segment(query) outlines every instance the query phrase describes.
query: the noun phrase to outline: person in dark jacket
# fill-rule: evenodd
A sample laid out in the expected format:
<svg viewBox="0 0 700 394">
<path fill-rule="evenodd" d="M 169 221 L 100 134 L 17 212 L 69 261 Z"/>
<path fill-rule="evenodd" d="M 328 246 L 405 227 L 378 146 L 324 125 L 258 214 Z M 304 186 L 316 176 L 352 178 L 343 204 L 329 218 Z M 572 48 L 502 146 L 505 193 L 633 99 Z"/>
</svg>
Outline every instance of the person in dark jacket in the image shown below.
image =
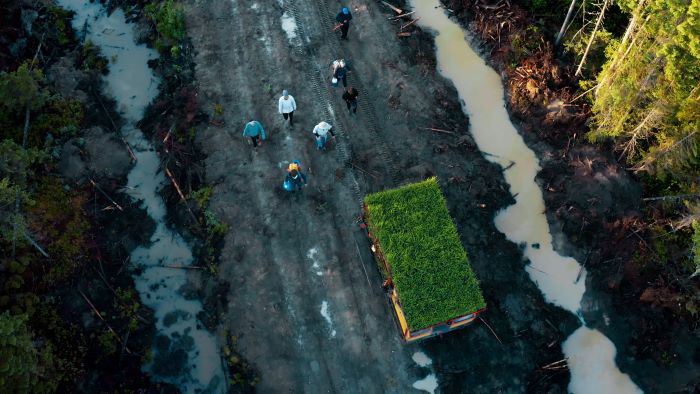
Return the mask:
<svg viewBox="0 0 700 394">
<path fill-rule="evenodd" d="M 347 76 L 351 68 L 347 65 L 343 59 L 338 61 L 334 61 L 334 70 L 333 77 L 338 80 L 342 80 L 343 86 L 347 88 Z"/>
<path fill-rule="evenodd" d="M 357 108 L 357 101 L 358 93 L 356 89 L 352 87 L 348 88 L 341 97 L 345 100 L 347 107 L 349 112 L 356 114 Z"/>
<path fill-rule="evenodd" d="M 306 175 L 299 170 L 293 169 L 288 172 L 285 178 L 284 182 L 284 186 L 285 190 L 290 191 L 299 191 L 305 186 L 307 182 Z"/>
<path fill-rule="evenodd" d="M 341 39 L 347 39 L 347 35 L 351 19 L 352 21 L 352 16 L 348 7 L 343 7 L 340 12 L 336 16 L 336 21 L 342 25 L 340 26 L 341 32 Z"/>
</svg>

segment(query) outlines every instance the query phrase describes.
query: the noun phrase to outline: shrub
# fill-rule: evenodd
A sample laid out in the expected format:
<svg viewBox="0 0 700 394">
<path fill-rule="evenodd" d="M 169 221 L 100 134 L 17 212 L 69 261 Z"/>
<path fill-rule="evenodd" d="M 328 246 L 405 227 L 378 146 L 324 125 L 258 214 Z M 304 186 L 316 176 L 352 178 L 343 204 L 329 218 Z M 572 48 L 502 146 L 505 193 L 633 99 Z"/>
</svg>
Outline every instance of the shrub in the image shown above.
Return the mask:
<svg viewBox="0 0 700 394">
<path fill-rule="evenodd" d="M 32 339 L 32 335 L 25 323 L 26 316 L 12 316 L 6 312 L 0 315 L 0 392 L 7 393 L 24 393 L 28 392 L 39 393 L 47 393 L 56 391 L 57 382 L 49 375 L 53 362 L 53 357 L 50 345 L 40 349 L 36 347 Z"/>
<path fill-rule="evenodd" d="M 211 186 L 207 186 L 200 189 L 191 193 L 191 198 L 195 199 L 197 205 L 200 209 L 204 209 L 207 205 L 211 197 L 213 190 Z"/>
<path fill-rule="evenodd" d="M 413 331 L 485 308 L 485 302 L 477 279 L 470 266 L 465 252 L 435 177 L 425 181 L 370 195 L 365 198 L 368 226 L 391 270 L 391 276 L 409 326 Z"/>
<path fill-rule="evenodd" d="M 46 284 L 50 285 L 63 280 L 70 276 L 86 259 L 84 253 L 86 246 L 85 236 L 90 227 L 86 214 L 82 208 L 86 198 L 80 195 L 68 193 L 57 180 L 44 179 L 36 197 L 36 204 L 30 209 L 31 219 L 31 227 L 36 234 L 40 234 L 46 241 L 46 249 L 51 259 L 41 280 Z"/>
</svg>

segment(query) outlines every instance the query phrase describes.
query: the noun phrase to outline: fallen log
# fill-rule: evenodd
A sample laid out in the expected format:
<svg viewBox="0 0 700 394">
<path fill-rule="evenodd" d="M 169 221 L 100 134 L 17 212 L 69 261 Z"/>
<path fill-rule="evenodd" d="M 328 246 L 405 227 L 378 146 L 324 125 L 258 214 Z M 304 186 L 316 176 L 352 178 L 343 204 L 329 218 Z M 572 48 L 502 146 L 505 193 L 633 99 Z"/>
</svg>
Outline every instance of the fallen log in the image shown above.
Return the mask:
<svg viewBox="0 0 700 394">
<path fill-rule="evenodd" d="M 429 127 L 425 127 L 424 129 L 439 133 L 451 135 L 456 135 L 456 132 L 442 129 Z"/>
<path fill-rule="evenodd" d="M 182 202 L 186 202 L 186 199 L 180 187 L 176 181 L 173 175 L 167 166 L 164 168 L 167 175 L 169 177 L 177 192 L 180 197 Z"/>
<path fill-rule="evenodd" d="M 396 16 L 387 18 L 387 19 L 395 21 L 402 18 L 409 16 L 415 13 L 415 11 L 411 11 L 413 12 L 406 13 Z"/>
<path fill-rule="evenodd" d="M 181 199 L 181 200 L 185 205 L 187 209 L 195 224 L 198 225 L 198 221 L 196 216 L 193 212 L 190 207 L 187 203 L 187 200 L 180 187 L 176 181 L 173 175 L 167 166 L 164 165 L 165 172 L 170 179 L 177 192 Z"/>
<path fill-rule="evenodd" d="M 411 36 L 411 33 L 409 32 L 401 32 L 397 33 L 397 36 L 402 37 L 406 37 Z"/>
<path fill-rule="evenodd" d="M 123 208 L 110 197 L 94 180 L 90 179 L 91 184 L 95 187 L 95 189 L 99 191 L 102 195 L 110 201 L 114 207 L 123 212 Z"/>
<path fill-rule="evenodd" d="M 103 109 L 108 118 L 113 126 L 113 130 L 115 133 L 121 140 L 125 145 L 128 152 L 133 161 L 136 162 L 137 158 L 132 149 L 130 145 L 122 135 L 121 131 L 117 127 L 109 112 L 97 93 L 93 89 L 93 95 L 97 100 Z"/>
<path fill-rule="evenodd" d="M 118 341 L 123 346 L 127 353 L 132 354 L 132 353 L 126 346 L 126 345 L 115 331 L 107 322 L 91 301 L 88 298 L 80 289 L 79 291 L 82 296 L 92 309 L 95 314 L 103 321 L 109 330 L 115 337 Z"/>
<path fill-rule="evenodd" d="M 381 2 L 398 14 L 403 14 L 403 12 L 401 9 L 394 6 L 390 4 L 385 1 L 382 0 Z"/>
<path fill-rule="evenodd" d="M 159 267 L 165 268 L 176 269 L 186 269 L 201 270 L 205 269 L 205 267 L 197 266 L 191 266 L 173 265 L 163 265 Z"/>
<path fill-rule="evenodd" d="M 421 17 L 419 17 L 417 18 L 402 26 L 401 25 L 401 30 L 402 30 L 410 26 L 419 20 L 420 20 Z"/>
</svg>

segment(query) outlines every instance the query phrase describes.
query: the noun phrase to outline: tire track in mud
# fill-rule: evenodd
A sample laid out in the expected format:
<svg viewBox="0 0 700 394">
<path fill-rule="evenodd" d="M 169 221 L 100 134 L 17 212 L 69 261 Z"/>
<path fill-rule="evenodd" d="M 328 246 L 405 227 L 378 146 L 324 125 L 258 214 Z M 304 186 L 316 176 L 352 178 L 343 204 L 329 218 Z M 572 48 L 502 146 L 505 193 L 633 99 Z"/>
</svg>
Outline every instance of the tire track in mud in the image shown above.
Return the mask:
<svg viewBox="0 0 700 394">
<path fill-rule="evenodd" d="M 362 113 L 366 114 L 367 118 L 368 129 L 374 141 L 381 157 L 385 162 L 389 168 L 393 187 L 400 185 L 402 178 L 400 175 L 400 170 L 388 147 L 386 142 L 379 132 L 378 122 L 375 113 L 374 107 L 370 105 L 369 100 L 366 98 L 357 101 Z M 315 7 L 308 8 L 315 8 L 319 17 L 318 20 L 325 21 L 335 21 L 334 17 L 329 10 L 327 4 L 324 0 L 313 0 Z M 321 29 L 324 33 L 320 34 L 324 43 L 331 45 L 334 43 L 339 45 L 342 41 L 334 32 L 330 34 L 325 30 Z M 355 72 L 352 79 L 353 83 L 358 90 L 366 95 L 365 87 L 359 74 Z"/>
<path fill-rule="evenodd" d="M 320 66 L 318 61 L 312 61 L 319 58 L 318 52 L 312 43 L 311 36 L 304 22 L 297 0 L 283 0 L 284 9 L 293 16 L 301 36 L 302 45 L 295 45 L 294 49 L 298 56 L 304 60 L 308 83 L 312 86 L 318 101 L 325 104 L 324 112 L 334 126 L 343 137 L 343 144 L 337 144 L 347 172 L 351 174 L 351 187 L 360 205 L 363 201 L 363 194 L 357 181 L 358 175 L 352 165 L 352 146 L 349 135 L 346 131 L 346 122 L 339 122 L 336 114 L 341 112 L 326 86 Z M 381 137 L 378 131 L 376 118 L 373 110 L 365 100 L 360 99 L 358 103 L 362 113 L 366 114 L 368 118 L 366 123 L 369 127 L 367 129 L 374 143 L 374 147 L 385 164 L 388 168 L 392 187 L 399 184 L 398 168 L 389 151 L 385 142 Z M 318 20 L 324 21 L 328 20 L 328 12 L 325 4 L 317 1 L 317 7 L 303 7 L 304 10 L 315 9 L 319 14 Z M 323 32 L 313 39 L 324 45 L 331 46 L 328 33 Z M 357 76 L 352 79 L 361 92 L 365 89 Z M 321 27 L 320 31 L 324 31 Z"/>
<path fill-rule="evenodd" d="M 304 23 L 296 0 L 284 0 L 284 9 L 294 17 L 303 45 L 295 45 L 294 49 L 298 56 L 303 59 L 307 76 L 306 80 L 312 87 L 319 103 L 323 103 L 323 111 L 344 138 L 344 144 L 336 144 L 351 179 L 351 187 L 360 207 L 363 203 L 363 194 L 357 181 L 357 175 L 351 163 L 352 157 L 350 139 L 346 132 L 345 122 L 338 122 L 336 101 L 332 99 L 323 77 L 323 72 L 319 66 L 319 62 L 313 60 L 320 58 L 316 49 L 311 43 L 311 36 L 308 32 Z M 390 170 L 392 186 L 396 186 L 398 182 L 398 172 L 396 164 L 390 155 L 385 143 L 381 138 L 376 127 L 377 122 L 373 111 L 367 103 L 367 100 L 359 100 L 358 104 L 364 113 L 369 115 L 369 130 L 378 152 Z M 358 318 L 363 334 L 363 339 L 366 345 L 372 347 L 373 339 L 363 313 L 359 313 Z M 359 297 L 355 288 L 355 284 L 358 278 L 348 283 L 355 305 L 360 306 L 366 304 Z M 317 20 L 328 20 L 326 9 L 319 6 L 315 9 L 321 14 Z M 322 45 L 331 45 L 328 34 L 323 32 L 320 36 Z M 340 264 L 339 269 L 345 272 L 347 276 L 353 277 L 353 271 Z M 338 239 L 342 239 L 340 228 L 334 221 L 334 226 Z M 353 77 L 354 84 L 364 91 L 358 77 Z M 358 249 L 357 257 L 365 270 L 363 259 Z M 374 382 L 382 387 L 380 392 L 387 392 L 382 382 Z M 371 290 L 376 296 L 375 288 L 368 284 Z M 352 242 L 356 242 L 355 235 L 351 234 Z M 364 283 L 363 277 L 359 278 L 360 283 Z M 316 1 L 317 5 L 326 4 Z M 380 294 L 380 295 L 383 299 L 385 294 Z M 304 7 L 309 10 L 312 7 Z"/>
<path fill-rule="evenodd" d="M 361 206 L 363 201 L 363 194 L 360 190 L 360 186 L 357 180 L 357 175 L 351 164 L 352 158 L 352 147 L 344 124 L 338 121 L 336 114 L 338 109 L 333 103 L 327 90 L 322 88 L 323 82 L 322 73 L 317 63 L 310 60 L 318 57 L 313 47 L 309 45 L 310 38 L 300 17 L 300 13 L 295 1 L 291 0 L 281 0 L 284 8 L 294 19 L 301 38 L 299 45 L 294 45 L 294 50 L 299 57 L 304 60 L 304 66 L 307 76 L 306 80 L 314 92 L 317 102 L 325 104 L 323 107 L 323 112 L 330 123 L 342 138 L 342 143 L 337 143 L 336 147 L 340 155 L 343 164 L 349 177 L 349 185 L 359 206 Z"/>
</svg>

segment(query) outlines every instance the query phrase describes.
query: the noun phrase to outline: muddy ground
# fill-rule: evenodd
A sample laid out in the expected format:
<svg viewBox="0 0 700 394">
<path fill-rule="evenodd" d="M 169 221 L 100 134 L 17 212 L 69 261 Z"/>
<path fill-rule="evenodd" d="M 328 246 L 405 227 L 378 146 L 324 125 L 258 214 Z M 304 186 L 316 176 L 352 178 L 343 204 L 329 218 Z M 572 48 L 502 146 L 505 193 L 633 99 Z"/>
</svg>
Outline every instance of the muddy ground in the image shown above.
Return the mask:
<svg viewBox="0 0 700 394">
<path fill-rule="evenodd" d="M 512 202 L 499 168 L 483 159 L 468 133 L 468 120 L 461 111 L 454 88 L 436 73 L 431 37 L 412 27 L 413 36 L 397 39 L 398 26 L 387 21 L 392 12 L 376 1 L 350 1 L 354 16 L 349 41 L 343 42 L 331 31 L 339 3 L 331 0 L 289 0 L 282 2 L 201 1 L 187 6 L 188 33 L 196 52 L 195 60 L 200 102 L 213 115 L 216 104 L 224 107 L 223 126 L 211 125 L 198 133 L 198 141 L 205 153 L 207 182 L 215 185 L 210 208 L 231 227 L 221 254 L 220 279 L 231 283 L 225 300 L 217 293 L 218 286 L 202 284 L 203 291 L 221 302 L 218 307 L 225 312 L 219 331 L 235 334 L 240 352 L 260 372 L 259 392 L 410 392 L 414 382 L 434 372 L 444 392 L 481 392 L 566 391 L 568 373 L 546 374 L 539 367 L 563 358 L 559 344 L 577 325 L 575 317 L 544 302 L 541 294 L 527 276 L 519 249 L 495 230 L 492 220 L 496 211 Z M 489 308 L 484 316 L 502 343 L 480 322 L 456 333 L 409 346 L 401 343 L 364 236 L 358 227 L 359 201 L 364 194 L 431 176 L 437 174 L 474 269 L 480 279 Z M 360 90 L 360 107 L 356 116 L 349 116 L 340 97 L 342 89 L 330 87 L 330 63 L 336 58 L 346 58 L 353 70 L 348 83 Z M 287 161 L 301 159 L 309 177 L 309 185 L 300 195 L 288 195 L 280 189 Z M 316 151 L 310 130 L 322 119 L 332 124 L 339 133 L 337 144 L 327 152 Z M 256 153 L 239 134 L 250 117 L 261 121 L 270 137 Z M 288 89 L 298 103 L 294 128 L 285 127 L 275 108 L 282 89 Z M 430 368 L 419 368 L 410 358 L 417 351 L 423 351 L 434 360 Z M 289 38 L 281 26 L 284 15 L 296 17 L 296 37 Z M 456 131 L 457 136 L 433 133 L 423 127 L 436 127 Z"/>
</svg>

